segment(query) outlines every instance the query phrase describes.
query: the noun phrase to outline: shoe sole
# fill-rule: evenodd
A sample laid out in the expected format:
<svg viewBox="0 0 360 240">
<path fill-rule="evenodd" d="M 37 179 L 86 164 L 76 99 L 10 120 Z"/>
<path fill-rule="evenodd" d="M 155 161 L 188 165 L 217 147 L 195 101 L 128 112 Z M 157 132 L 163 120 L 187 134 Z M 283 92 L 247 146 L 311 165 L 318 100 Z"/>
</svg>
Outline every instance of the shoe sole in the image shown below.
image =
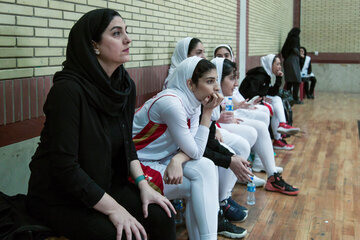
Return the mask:
<svg viewBox="0 0 360 240">
<path fill-rule="evenodd" d="M 255 172 L 259 172 L 257 173 L 261 172 L 265 172 L 265 169 L 260 169 L 259 167 L 259 169 L 252 167 L 252 171 Z"/>
<path fill-rule="evenodd" d="M 279 189 L 275 188 L 268 189 L 268 187 L 265 187 L 265 190 L 273 192 L 277 192 L 287 195 L 291 196 L 295 196 L 298 195 L 299 191 L 300 190 L 293 192 L 289 192 L 283 191 Z"/>
<path fill-rule="evenodd" d="M 255 182 L 254 181 L 255 187 L 260 187 L 265 186 L 266 182 L 265 179 L 264 181 L 260 183 L 259 182 Z"/>
<path fill-rule="evenodd" d="M 252 168 L 253 173 L 254 172 L 258 172 L 258 173 L 262 172 L 266 173 L 267 172 L 263 169 L 257 169 L 253 167 Z M 278 173 L 282 173 L 284 171 L 277 171 Z"/>
<path fill-rule="evenodd" d="M 297 128 L 293 129 L 278 128 L 277 131 L 277 132 L 282 134 L 293 135 L 299 132 L 301 130 Z"/>
<path fill-rule="evenodd" d="M 274 149 L 281 150 L 292 150 L 295 148 L 293 147 L 291 148 L 287 147 L 283 147 L 273 146 Z"/>
<path fill-rule="evenodd" d="M 218 232 L 218 235 L 221 235 L 226 237 L 235 239 L 238 238 L 242 238 L 246 236 L 247 232 L 247 230 L 246 230 L 240 234 L 234 233 L 233 233 L 226 231 Z"/>
</svg>

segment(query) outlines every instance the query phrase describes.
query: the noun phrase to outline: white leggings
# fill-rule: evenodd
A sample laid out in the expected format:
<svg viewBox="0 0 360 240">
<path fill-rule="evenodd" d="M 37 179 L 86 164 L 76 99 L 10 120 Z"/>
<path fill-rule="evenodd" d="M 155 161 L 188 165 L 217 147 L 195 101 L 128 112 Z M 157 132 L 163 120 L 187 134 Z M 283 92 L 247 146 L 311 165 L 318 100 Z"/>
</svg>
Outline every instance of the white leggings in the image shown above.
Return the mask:
<svg viewBox="0 0 360 240">
<path fill-rule="evenodd" d="M 218 173 L 217 169 L 212 161 L 206 158 L 202 158 L 195 160 L 190 160 L 183 164 L 183 183 L 178 185 L 172 185 L 164 184 L 164 194 L 169 199 L 185 199 L 186 203 L 185 217 L 187 229 L 190 240 L 210 240 L 217 239 L 217 224 L 219 207 L 218 192 Z M 170 158 L 159 161 L 141 161 L 144 165 L 149 166 L 153 169 L 159 171 L 163 177 L 166 168 L 171 158 Z"/>
<path fill-rule="evenodd" d="M 269 126 L 270 120 L 270 114 L 269 110 L 266 106 L 262 105 L 256 105 L 256 109 L 238 109 L 234 111 L 234 117 L 242 119 L 242 118 L 253 119 L 258 120 L 264 122 L 266 126 Z"/>
<path fill-rule="evenodd" d="M 272 100 L 272 101 L 271 105 L 273 109 L 273 115 L 271 119 L 271 126 L 273 133 L 274 139 L 277 140 L 281 139 L 281 134 L 277 132 L 278 127 L 280 122 L 286 122 L 285 114 L 283 105 L 282 100 L 279 96 L 266 96 Z"/>
<path fill-rule="evenodd" d="M 251 127 L 236 124 L 240 132 L 245 133 L 242 135 L 238 134 L 232 131 L 233 130 L 228 131 L 228 129 L 222 127 L 223 124 L 220 124 L 221 128 L 217 128 L 220 132 L 222 136 L 223 140 L 224 143 L 228 146 L 238 155 L 246 159 L 247 159 L 250 153 L 250 149 L 254 144 L 256 140 L 257 136 L 256 130 Z"/>
<path fill-rule="evenodd" d="M 231 193 L 236 183 L 237 179 L 236 175 L 233 172 L 230 168 L 231 167 L 228 168 L 218 167 L 219 179 L 219 200 L 220 202 L 230 197 L 231 195 Z M 235 155 L 235 151 L 234 151 L 224 143 L 219 143 L 222 145 Z"/>
<path fill-rule="evenodd" d="M 269 132 L 267 126 L 262 122 L 257 120 L 242 118 L 243 122 L 239 124 L 226 124 L 220 123 L 221 128 L 223 128 L 233 133 L 241 136 L 246 139 L 250 139 L 250 141 L 254 141 L 249 133 L 255 129 L 256 137 L 255 141 L 252 147 L 254 151 L 258 154 L 265 168 L 265 169 L 269 176 L 276 172 L 274 155 L 273 152 L 273 148 Z"/>
</svg>

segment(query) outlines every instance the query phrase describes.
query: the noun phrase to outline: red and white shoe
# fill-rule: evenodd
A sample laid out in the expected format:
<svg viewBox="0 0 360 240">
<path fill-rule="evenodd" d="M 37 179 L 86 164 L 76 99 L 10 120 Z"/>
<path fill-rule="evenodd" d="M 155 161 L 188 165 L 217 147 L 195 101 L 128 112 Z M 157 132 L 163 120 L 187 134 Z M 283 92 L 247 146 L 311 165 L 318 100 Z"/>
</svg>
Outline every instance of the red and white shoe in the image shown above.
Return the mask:
<svg viewBox="0 0 360 240">
<path fill-rule="evenodd" d="M 291 126 L 284 122 L 280 123 L 278 128 L 277 131 L 278 132 L 282 134 L 294 135 L 295 134 L 299 132 L 300 130 L 300 128 L 296 128 Z"/>
<path fill-rule="evenodd" d="M 266 191 L 280 192 L 280 193 L 292 196 L 294 196 L 298 195 L 299 191 L 299 189 L 289 184 L 284 181 L 279 173 L 273 173 L 275 174 L 269 177 L 265 186 Z"/>
<path fill-rule="evenodd" d="M 294 149 L 295 146 L 290 144 L 287 144 L 287 142 L 285 140 L 281 139 L 277 140 L 274 140 L 273 143 L 273 147 L 274 149 L 285 150 L 290 150 Z"/>
</svg>

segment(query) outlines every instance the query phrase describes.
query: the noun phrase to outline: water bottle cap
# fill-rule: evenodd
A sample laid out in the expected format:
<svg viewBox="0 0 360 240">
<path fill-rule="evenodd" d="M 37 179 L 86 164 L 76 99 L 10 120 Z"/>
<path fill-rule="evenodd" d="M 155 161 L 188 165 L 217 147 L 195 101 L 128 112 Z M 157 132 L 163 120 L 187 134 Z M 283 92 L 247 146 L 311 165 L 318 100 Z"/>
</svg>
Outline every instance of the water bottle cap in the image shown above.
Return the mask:
<svg viewBox="0 0 360 240">
<path fill-rule="evenodd" d="M 254 177 L 252 176 L 250 176 L 251 181 L 253 181 Z"/>
</svg>

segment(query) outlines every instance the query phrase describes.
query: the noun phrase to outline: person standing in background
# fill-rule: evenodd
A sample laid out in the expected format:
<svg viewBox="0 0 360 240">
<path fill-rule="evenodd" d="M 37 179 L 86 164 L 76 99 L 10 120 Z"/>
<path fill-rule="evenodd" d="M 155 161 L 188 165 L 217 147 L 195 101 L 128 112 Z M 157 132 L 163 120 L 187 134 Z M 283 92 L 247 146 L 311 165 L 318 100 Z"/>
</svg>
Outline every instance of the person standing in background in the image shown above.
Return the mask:
<svg viewBox="0 0 360 240">
<path fill-rule="evenodd" d="M 300 59 L 300 40 L 299 36 L 300 32 L 300 29 L 295 27 L 291 29 L 283 46 L 281 50 L 282 57 L 284 58 L 284 72 L 286 84 L 288 89 L 292 91 L 293 96 L 295 104 L 303 104 L 303 102 L 299 100 L 298 94 L 299 92 L 299 87 L 301 82 L 300 67 L 299 63 Z"/>
</svg>

